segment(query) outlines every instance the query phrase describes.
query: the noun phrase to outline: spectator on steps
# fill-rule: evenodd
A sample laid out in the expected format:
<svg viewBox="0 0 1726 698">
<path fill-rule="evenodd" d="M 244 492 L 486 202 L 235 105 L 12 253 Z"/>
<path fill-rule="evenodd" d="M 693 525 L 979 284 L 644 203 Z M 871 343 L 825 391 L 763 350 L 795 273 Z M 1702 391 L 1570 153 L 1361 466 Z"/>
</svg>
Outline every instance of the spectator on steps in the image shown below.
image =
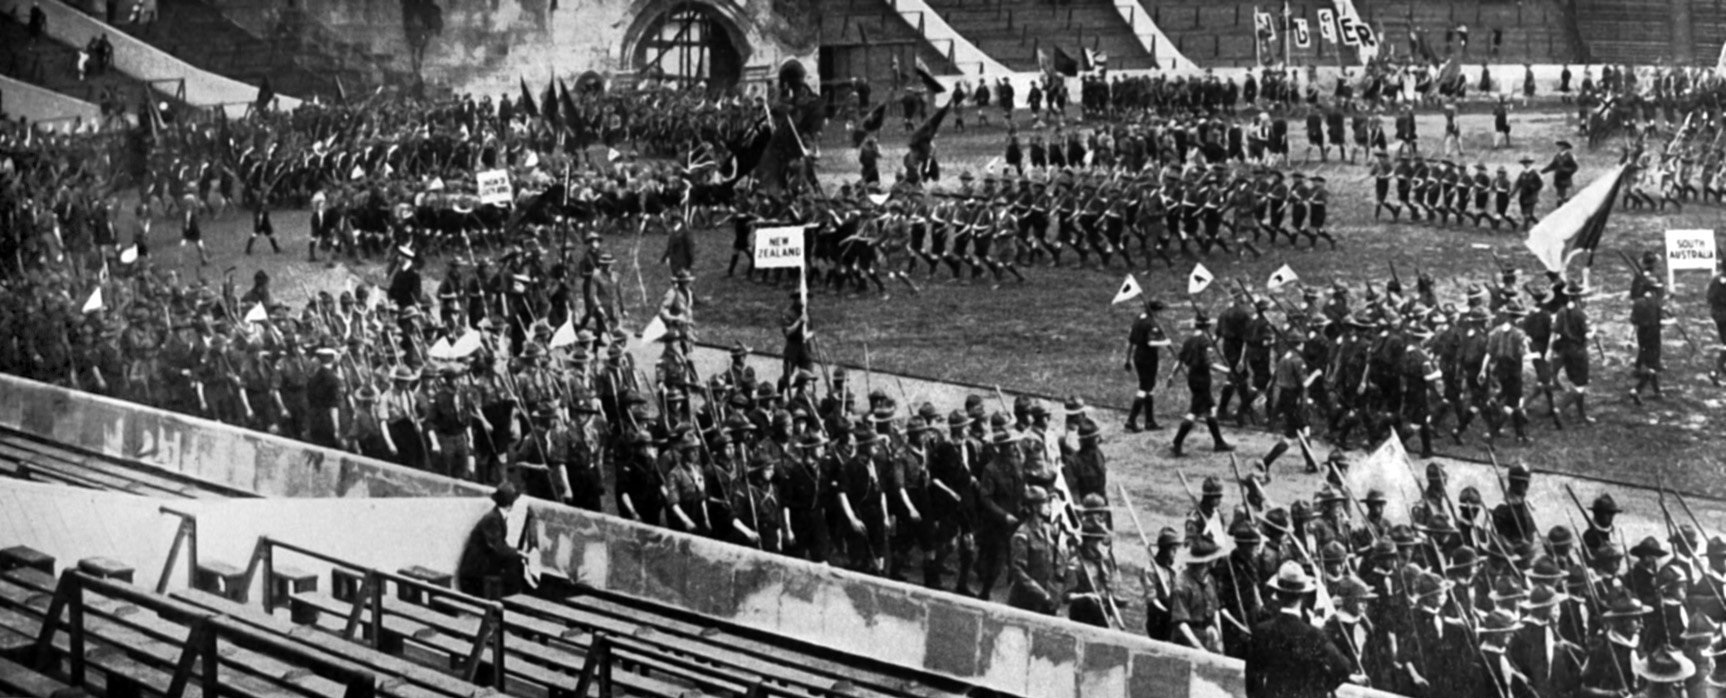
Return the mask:
<svg viewBox="0 0 1726 698">
<path fill-rule="evenodd" d="M 522 585 L 526 554 L 515 549 L 508 541 L 508 517 L 519 494 L 513 483 L 506 482 L 497 488 L 491 496 L 495 506 L 482 517 L 471 532 L 462 552 L 457 572 L 458 590 L 466 594 L 491 598 L 502 598 L 519 592 Z M 497 578 L 496 587 L 487 594 L 487 578 Z"/>
<path fill-rule="evenodd" d="M 30 40 L 33 42 L 43 35 L 46 29 L 47 18 L 45 13 L 41 8 L 39 3 L 33 2 L 28 21 L 28 32 Z"/>
</svg>

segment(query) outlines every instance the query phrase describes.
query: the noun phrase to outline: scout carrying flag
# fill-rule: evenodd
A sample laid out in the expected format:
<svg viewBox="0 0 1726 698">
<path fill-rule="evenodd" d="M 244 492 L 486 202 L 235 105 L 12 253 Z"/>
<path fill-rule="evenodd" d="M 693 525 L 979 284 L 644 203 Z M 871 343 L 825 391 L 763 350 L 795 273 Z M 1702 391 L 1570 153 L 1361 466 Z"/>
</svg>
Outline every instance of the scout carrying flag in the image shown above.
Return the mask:
<svg viewBox="0 0 1726 698">
<path fill-rule="evenodd" d="M 1628 169 L 1627 165 L 1618 165 L 1589 184 L 1557 209 L 1543 218 L 1530 230 L 1526 245 L 1549 272 L 1562 274 L 1571 259 L 1582 252 L 1592 253 L 1599 245 L 1606 224 Z"/>
</svg>

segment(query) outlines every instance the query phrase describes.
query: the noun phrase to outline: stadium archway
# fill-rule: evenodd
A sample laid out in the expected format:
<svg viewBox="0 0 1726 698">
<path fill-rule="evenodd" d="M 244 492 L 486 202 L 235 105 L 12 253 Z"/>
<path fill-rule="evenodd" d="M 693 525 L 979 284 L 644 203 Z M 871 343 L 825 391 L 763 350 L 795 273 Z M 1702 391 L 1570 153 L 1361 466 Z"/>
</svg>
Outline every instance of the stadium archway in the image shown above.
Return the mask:
<svg viewBox="0 0 1726 698">
<path fill-rule="evenodd" d="M 625 40 L 632 66 L 640 78 L 655 77 L 684 84 L 705 81 L 709 86 L 730 87 L 741 79 L 750 48 L 736 15 L 740 8 L 728 2 L 712 3 L 687 0 L 649 0 L 641 4 Z"/>
</svg>

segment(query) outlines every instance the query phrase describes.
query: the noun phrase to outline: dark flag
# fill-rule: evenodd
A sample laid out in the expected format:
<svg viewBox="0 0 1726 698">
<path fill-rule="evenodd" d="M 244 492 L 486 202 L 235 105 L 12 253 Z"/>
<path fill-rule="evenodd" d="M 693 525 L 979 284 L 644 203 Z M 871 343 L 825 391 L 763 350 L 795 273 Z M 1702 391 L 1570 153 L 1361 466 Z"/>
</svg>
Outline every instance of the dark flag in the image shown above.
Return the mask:
<svg viewBox="0 0 1726 698">
<path fill-rule="evenodd" d="M 559 109 L 555 79 L 548 79 L 548 83 L 541 95 L 541 117 L 553 130 L 562 130 L 562 123 L 559 113 Z"/>
<path fill-rule="evenodd" d="M 951 105 L 944 105 L 931 114 L 911 135 L 909 141 L 909 146 L 912 151 L 927 152 L 939 130 L 949 110 Z"/>
<path fill-rule="evenodd" d="M 572 97 L 566 86 L 559 80 L 559 110 L 564 127 L 572 133 L 578 146 L 586 145 L 584 139 L 589 131 L 588 126 L 580 111 L 576 106 Z"/>
<path fill-rule="evenodd" d="M 867 137 L 877 131 L 884 125 L 887 103 L 883 102 L 876 105 L 852 131 L 852 141 L 854 147 L 860 147 Z"/>
<path fill-rule="evenodd" d="M 1068 77 L 1076 77 L 1079 73 L 1079 63 L 1058 46 L 1053 46 L 1053 65 L 1055 72 Z"/>
<path fill-rule="evenodd" d="M 1618 165 L 1589 184 L 1558 208 L 1543 218 L 1530 230 L 1525 244 L 1543 264 L 1548 271 L 1562 274 L 1571 259 L 1582 252 L 1588 252 L 1591 264 L 1593 251 L 1598 247 L 1622 183 L 1632 170 L 1624 165 Z"/>
<path fill-rule="evenodd" d="M 935 77 L 930 69 L 920 56 L 915 59 L 915 69 L 918 76 L 926 88 L 933 94 L 945 93 L 946 89 Z"/>
<path fill-rule="evenodd" d="M 274 101 L 276 96 L 267 75 L 260 82 L 255 103 L 255 109 L 261 112 L 267 110 Z"/>
<path fill-rule="evenodd" d="M 796 127 L 795 112 L 770 115 L 772 127 L 771 137 L 752 174 L 768 192 L 775 192 L 785 187 L 791 168 L 809 154 Z"/>
<path fill-rule="evenodd" d="M 520 85 L 521 96 L 518 105 L 518 109 L 529 116 L 535 118 L 539 117 L 539 112 L 530 90 L 526 84 L 524 78 L 520 78 Z"/>
</svg>

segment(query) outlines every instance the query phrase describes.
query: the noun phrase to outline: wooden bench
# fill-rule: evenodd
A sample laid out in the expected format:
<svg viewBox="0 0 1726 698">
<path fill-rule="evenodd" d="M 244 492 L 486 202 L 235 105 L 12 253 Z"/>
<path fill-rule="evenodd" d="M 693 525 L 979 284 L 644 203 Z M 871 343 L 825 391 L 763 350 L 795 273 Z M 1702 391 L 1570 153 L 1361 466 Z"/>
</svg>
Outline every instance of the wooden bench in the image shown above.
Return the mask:
<svg viewBox="0 0 1726 698">
<path fill-rule="evenodd" d="M 230 619 L 264 631 L 285 637 L 322 651 L 340 656 L 371 669 L 380 675 L 380 682 L 386 676 L 401 679 L 439 695 L 457 698 L 496 698 L 501 695 L 486 687 L 478 686 L 401 658 L 382 653 L 363 645 L 343 640 L 316 628 L 296 625 L 220 596 L 197 590 L 180 590 L 170 593 L 171 598 L 221 614 Z"/>
<path fill-rule="evenodd" d="M 453 575 L 416 565 L 398 571 L 399 575 L 433 586 L 449 589 L 453 589 Z M 410 585 L 398 584 L 397 589 L 397 595 L 402 601 L 412 604 L 423 604 L 425 594 L 420 589 Z"/>
<path fill-rule="evenodd" d="M 651 604 L 625 603 L 597 595 L 586 594 L 551 602 L 539 602 L 553 608 L 564 606 L 588 612 L 592 615 L 640 626 L 648 626 L 669 635 L 735 653 L 739 660 L 750 658 L 771 663 L 782 671 L 797 669 L 830 682 L 865 688 L 882 695 L 913 695 L 928 698 L 963 695 L 963 689 L 945 690 L 916 681 L 899 674 L 876 671 L 813 655 L 805 651 L 748 637 L 709 623 L 698 623 L 689 617 L 655 609 Z"/>
<path fill-rule="evenodd" d="M 233 565 L 218 561 L 199 561 L 194 571 L 191 582 L 191 587 L 218 594 L 242 603 L 248 600 L 249 590 L 245 571 Z"/>
<path fill-rule="evenodd" d="M 142 496 L 156 496 L 161 494 L 135 481 L 73 465 L 4 443 L 0 443 L 0 455 L 19 460 L 23 471 L 30 475 L 31 479 L 43 479 L 86 488 L 130 493 Z"/>
<path fill-rule="evenodd" d="M 70 687 L 65 684 L 22 665 L 0 658 L 0 695 L 17 696 L 27 696 L 31 698 L 71 698 L 88 695 L 84 691 Z"/>
<path fill-rule="evenodd" d="M 613 617 L 525 595 L 506 598 L 504 602 L 512 612 L 510 622 L 526 634 L 552 637 L 562 627 L 561 640 L 574 643 L 580 636 L 568 632 L 571 626 L 604 633 L 615 642 L 623 656 L 632 660 L 642 659 L 653 668 L 679 673 L 696 668 L 667 658 L 681 656 L 727 671 L 721 675 L 748 685 L 752 679 L 765 681 L 763 688 L 774 694 L 785 695 L 831 694 L 876 698 L 897 694 L 880 693 L 831 676 L 808 671 L 782 659 L 790 657 L 760 658 L 736 651 L 698 636 L 693 637 L 665 632 L 656 625 Z M 531 624 L 532 618 L 547 619 Z"/>
<path fill-rule="evenodd" d="M 629 636 L 607 634 L 613 656 L 625 663 L 644 670 L 643 674 L 667 676 L 709 691 L 735 695 L 747 694 L 759 682 L 767 694 L 806 698 L 812 691 L 767 684 L 763 677 L 736 670 L 724 664 L 681 651 L 668 651 L 661 647 Z M 581 659 L 591 652 L 595 635 L 587 631 L 520 613 L 511 613 L 506 616 L 506 627 L 527 642 L 520 644 L 537 651 L 523 654 L 530 659 L 565 666 L 573 665 L 579 668 Z M 569 652 L 557 649 L 558 645 L 570 647 Z"/>
<path fill-rule="evenodd" d="M 152 466 L 129 461 L 123 462 L 70 449 L 57 445 L 0 431 L 0 444 L 37 454 L 42 458 L 47 458 L 79 468 L 94 474 L 117 478 L 137 484 L 144 494 L 155 496 L 167 495 L 186 498 L 223 499 L 224 494 L 167 474 Z"/>
<path fill-rule="evenodd" d="M 0 572 L 21 568 L 27 568 L 36 569 L 51 575 L 55 573 L 56 559 L 52 556 L 29 547 L 20 545 L 7 548 L 0 550 Z"/>
<path fill-rule="evenodd" d="M 132 659 L 124 649 L 110 645 L 99 638 L 91 637 L 85 646 L 85 660 L 88 667 L 102 673 L 100 677 L 87 677 L 87 682 L 100 682 L 99 693 L 107 698 L 142 698 L 146 686 L 158 693 L 164 692 L 171 682 L 171 675 Z M 0 599 L 0 625 L 29 638 L 33 644 L 41 629 L 41 613 L 46 610 L 47 600 L 31 601 L 38 607 L 8 608 L 8 600 Z M 71 653 L 70 637 L 64 632 L 56 632 L 51 647 L 63 657 Z M 187 696 L 201 696 L 202 692 L 195 683 L 187 686 Z"/>
<path fill-rule="evenodd" d="M 134 581 L 134 569 L 111 559 L 99 557 L 81 559 L 78 564 L 78 569 L 97 578 L 113 580 L 130 584 Z"/>
<path fill-rule="evenodd" d="M 84 623 L 87 636 L 125 649 L 129 656 L 155 669 L 152 676 L 159 679 L 172 679 L 170 668 L 176 665 L 182 652 L 184 637 L 177 637 L 175 633 L 184 634 L 188 628 L 161 619 L 128 605 L 122 613 L 120 604 L 87 592 L 84 596 L 86 608 Z M 246 696 L 269 696 L 279 694 L 285 689 L 254 673 L 235 673 L 239 671 L 252 671 L 245 657 L 236 657 L 240 650 L 223 658 L 221 680 L 224 688 Z M 28 608 L 42 614 L 47 611 L 51 593 L 19 584 L 16 573 L 7 573 L 0 581 L 0 598 L 15 608 Z M 342 695 L 338 686 L 336 691 L 315 694 L 337 698 Z M 57 640 L 69 631 L 63 628 L 56 635 Z M 157 686 L 156 681 L 143 681 L 147 686 Z M 159 684 L 165 688 L 169 682 L 162 680 Z"/>
</svg>

